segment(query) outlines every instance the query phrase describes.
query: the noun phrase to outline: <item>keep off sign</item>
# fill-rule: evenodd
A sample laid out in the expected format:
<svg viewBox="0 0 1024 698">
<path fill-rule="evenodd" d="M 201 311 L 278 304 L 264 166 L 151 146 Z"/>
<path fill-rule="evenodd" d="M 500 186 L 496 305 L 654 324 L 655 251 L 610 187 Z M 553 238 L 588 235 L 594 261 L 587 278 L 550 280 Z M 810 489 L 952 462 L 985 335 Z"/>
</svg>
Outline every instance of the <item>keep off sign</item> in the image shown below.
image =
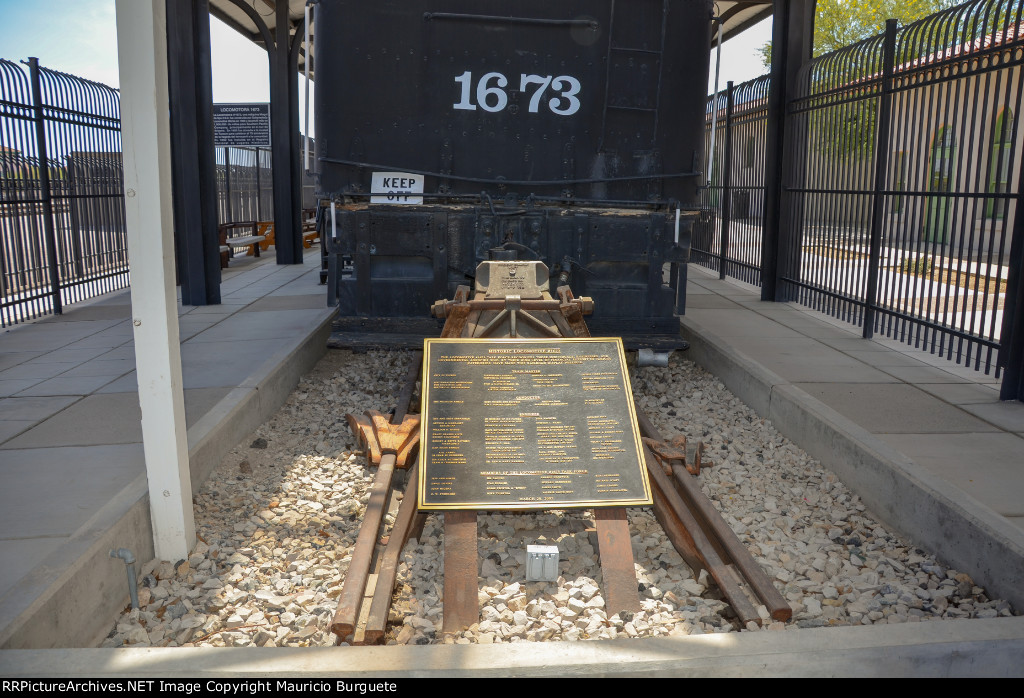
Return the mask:
<svg viewBox="0 0 1024 698">
<path fill-rule="evenodd" d="M 400 172 L 373 172 L 371 180 L 371 204 L 393 204 L 418 205 L 423 203 L 423 197 L 414 195 L 424 193 L 424 176 Z"/>
</svg>

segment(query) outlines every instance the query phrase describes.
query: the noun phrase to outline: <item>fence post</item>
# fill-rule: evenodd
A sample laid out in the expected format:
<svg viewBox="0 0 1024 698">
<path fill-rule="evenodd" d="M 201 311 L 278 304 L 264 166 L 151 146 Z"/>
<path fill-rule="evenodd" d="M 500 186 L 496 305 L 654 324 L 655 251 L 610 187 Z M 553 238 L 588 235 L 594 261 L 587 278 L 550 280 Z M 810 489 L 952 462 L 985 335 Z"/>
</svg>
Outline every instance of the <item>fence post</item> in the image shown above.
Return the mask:
<svg viewBox="0 0 1024 698">
<path fill-rule="evenodd" d="M 797 164 L 787 143 L 787 106 L 798 92 L 798 72 L 811 55 L 815 0 L 775 0 L 772 40 L 773 51 L 769 92 L 765 174 L 765 197 L 761 269 L 762 287 L 761 300 L 779 301 L 785 300 L 779 290 L 779 281 L 784 272 L 779 258 L 794 245 L 799 248 L 801 231 L 790 229 L 803 223 L 790 210 L 785 192 L 785 183 Z"/>
<path fill-rule="evenodd" d="M 881 90 L 876 127 L 876 139 L 874 181 L 872 200 L 872 216 L 870 226 L 870 245 L 864 319 L 863 324 L 863 338 L 872 339 L 877 301 L 881 238 L 884 226 L 885 195 L 889 155 L 891 106 L 897 30 L 897 19 L 887 19 L 883 44 L 883 68 Z"/>
<path fill-rule="evenodd" d="M 51 299 L 54 314 L 58 315 L 62 314 L 60 279 L 56 236 L 54 226 L 51 185 L 49 175 L 49 168 L 38 59 L 30 56 L 29 62 L 38 163 L 41 194 L 44 216 L 44 227 L 47 262 L 51 291 Z"/>
<path fill-rule="evenodd" d="M 227 219 L 226 222 L 230 223 L 234 222 L 232 203 L 231 180 L 230 171 L 231 173 L 230 148 L 224 147 L 225 159 L 225 195 Z"/>
<path fill-rule="evenodd" d="M 732 141 L 733 91 L 733 81 L 727 81 L 726 98 L 725 137 L 723 146 L 722 193 L 721 201 L 722 209 L 722 223 L 720 245 L 719 278 L 726 279 L 726 264 L 729 239 L 729 230 L 731 222 L 731 163 Z"/>
<path fill-rule="evenodd" d="M 263 221 L 261 206 L 262 193 L 261 180 L 261 151 L 258 146 L 255 150 L 256 203 L 256 219 L 259 221 Z"/>
<path fill-rule="evenodd" d="M 1005 367 L 1000 391 L 1000 400 L 1024 400 L 1024 158 L 1021 158 L 1018 189 L 1011 241 L 1006 293 L 997 365 Z"/>
</svg>

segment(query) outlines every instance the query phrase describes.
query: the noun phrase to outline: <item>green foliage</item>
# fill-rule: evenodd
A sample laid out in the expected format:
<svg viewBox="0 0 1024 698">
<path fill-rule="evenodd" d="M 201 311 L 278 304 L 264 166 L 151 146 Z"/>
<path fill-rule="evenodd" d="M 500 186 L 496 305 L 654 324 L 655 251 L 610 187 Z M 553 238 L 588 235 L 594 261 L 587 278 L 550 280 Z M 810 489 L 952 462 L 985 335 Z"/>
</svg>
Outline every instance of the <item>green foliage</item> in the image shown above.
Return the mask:
<svg viewBox="0 0 1024 698">
<path fill-rule="evenodd" d="M 899 20 L 900 25 L 906 25 L 957 4 L 950 0 L 817 0 L 817 6 L 814 30 L 813 52 L 815 56 L 834 51 L 864 39 L 884 32 L 886 20 L 892 18 Z"/>
<path fill-rule="evenodd" d="M 901 261 L 900 268 L 901 272 L 918 276 L 927 276 L 932 269 L 933 261 L 931 256 L 923 256 L 915 258 L 906 257 Z"/>
<path fill-rule="evenodd" d="M 834 51 L 867 38 L 884 33 L 886 19 L 893 18 L 898 19 L 901 25 L 906 25 L 957 4 L 956 0 L 817 0 L 814 28 L 813 55 L 817 56 Z M 758 49 L 765 67 L 771 66 L 772 45 L 770 41 Z"/>
</svg>

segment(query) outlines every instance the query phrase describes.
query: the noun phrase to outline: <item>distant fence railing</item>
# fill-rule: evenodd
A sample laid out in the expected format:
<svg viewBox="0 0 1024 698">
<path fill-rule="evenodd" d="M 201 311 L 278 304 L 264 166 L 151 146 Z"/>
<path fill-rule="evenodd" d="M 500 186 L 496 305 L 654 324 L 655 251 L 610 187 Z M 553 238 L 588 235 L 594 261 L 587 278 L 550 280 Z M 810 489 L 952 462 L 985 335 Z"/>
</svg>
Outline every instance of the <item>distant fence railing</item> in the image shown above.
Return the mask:
<svg viewBox="0 0 1024 698">
<path fill-rule="evenodd" d="M 215 151 L 217 194 L 218 223 L 229 223 L 243 221 L 264 221 L 273 219 L 273 190 L 270 148 L 217 147 Z"/>
<path fill-rule="evenodd" d="M 787 248 L 778 250 L 780 298 L 794 300 L 862 327 L 866 338 L 877 332 L 982 371 L 1001 373 L 1001 338 L 1012 334 L 1004 325 L 1003 309 L 1010 273 L 1010 250 L 1020 190 L 1024 137 L 1021 118 L 1024 101 L 1024 0 L 974 0 L 901 28 L 892 23 L 886 33 L 808 62 L 798 78 L 804 92 L 786 106 L 786 145 L 782 210 L 790 212 L 780 225 L 791 232 Z M 718 125 L 710 185 L 704 193 L 704 221 L 695 231 L 694 262 L 759 285 L 767 110 L 767 76 L 709 97 L 707 131 Z"/>
<path fill-rule="evenodd" d="M 768 76 L 764 76 L 734 87 L 730 81 L 725 91 L 709 98 L 704 151 L 710 150 L 714 131 L 715 152 L 709 171 L 709 180 L 701 195 L 702 214 L 695 227 L 692 244 L 693 261 L 718 271 L 723 279 L 726 274 L 759 286 L 761 278 L 761 255 L 765 186 L 765 148 L 767 141 L 767 96 L 769 83 Z"/>
<path fill-rule="evenodd" d="M 23 66 L 0 58 L 0 327 L 59 311 L 64 305 L 128 285 L 128 261 L 125 228 L 118 92 L 107 86 L 41 67 L 33 58 Z"/>
</svg>

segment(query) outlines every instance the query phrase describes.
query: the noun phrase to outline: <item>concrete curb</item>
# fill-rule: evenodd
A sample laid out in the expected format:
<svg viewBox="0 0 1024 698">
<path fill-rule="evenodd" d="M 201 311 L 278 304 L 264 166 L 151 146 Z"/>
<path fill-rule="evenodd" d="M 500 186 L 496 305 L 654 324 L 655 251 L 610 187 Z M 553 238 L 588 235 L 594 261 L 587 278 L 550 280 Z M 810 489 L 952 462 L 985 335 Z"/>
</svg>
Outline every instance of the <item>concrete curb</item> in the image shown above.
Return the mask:
<svg viewBox="0 0 1024 698">
<path fill-rule="evenodd" d="M 947 565 L 967 573 L 996 597 L 1006 599 L 1017 608 L 1024 608 L 1024 532 L 961 490 L 935 476 L 874 435 L 734 348 L 693 319 L 682 317 L 683 334 L 690 342 L 689 358 L 719 378 L 737 396 L 761 416 L 767 418 L 784 435 L 836 473 L 888 527 L 903 534 L 936 555 Z"/>
<path fill-rule="evenodd" d="M 963 620 L 751 633 L 727 633 L 657 639 L 476 645 L 292 648 L 167 648 L 10 651 L 0 653 L 0 676 L 100 678 L 106 677 L 271 679 L 274 685 L 283 678 L 332 679 L 486 678 L 525 677 L 572 678 L 623 677 L 649 678 L 688 677 L 1024 677 L 1024 617 L 984 620 Z"/>
<path fill-rule="evenodd" d="M 0 617 L 0 649 L 52 647 L 95 647 L 110 629 L 109 623 L 128 602 L 125 563 L 108 557 L 109 549 L 123 547 L 132 549 L 140 566 L 154 557 L 152 529 L 149 513 L 147 478 L 144 473 L 119 493 L 60 547 L 4 596 L 0 608 L 21 608 L 16 617 Z M 190 465 L 193 489 L 199 488 L 223 456 L 278 409 L 303 374 L 309 371 L 324 354 L 335 309 L 325 309 L 323 318 L 311 333 L 282 346 L 241 386 L 232 390 L 188 430 Z"/>
</svg>

